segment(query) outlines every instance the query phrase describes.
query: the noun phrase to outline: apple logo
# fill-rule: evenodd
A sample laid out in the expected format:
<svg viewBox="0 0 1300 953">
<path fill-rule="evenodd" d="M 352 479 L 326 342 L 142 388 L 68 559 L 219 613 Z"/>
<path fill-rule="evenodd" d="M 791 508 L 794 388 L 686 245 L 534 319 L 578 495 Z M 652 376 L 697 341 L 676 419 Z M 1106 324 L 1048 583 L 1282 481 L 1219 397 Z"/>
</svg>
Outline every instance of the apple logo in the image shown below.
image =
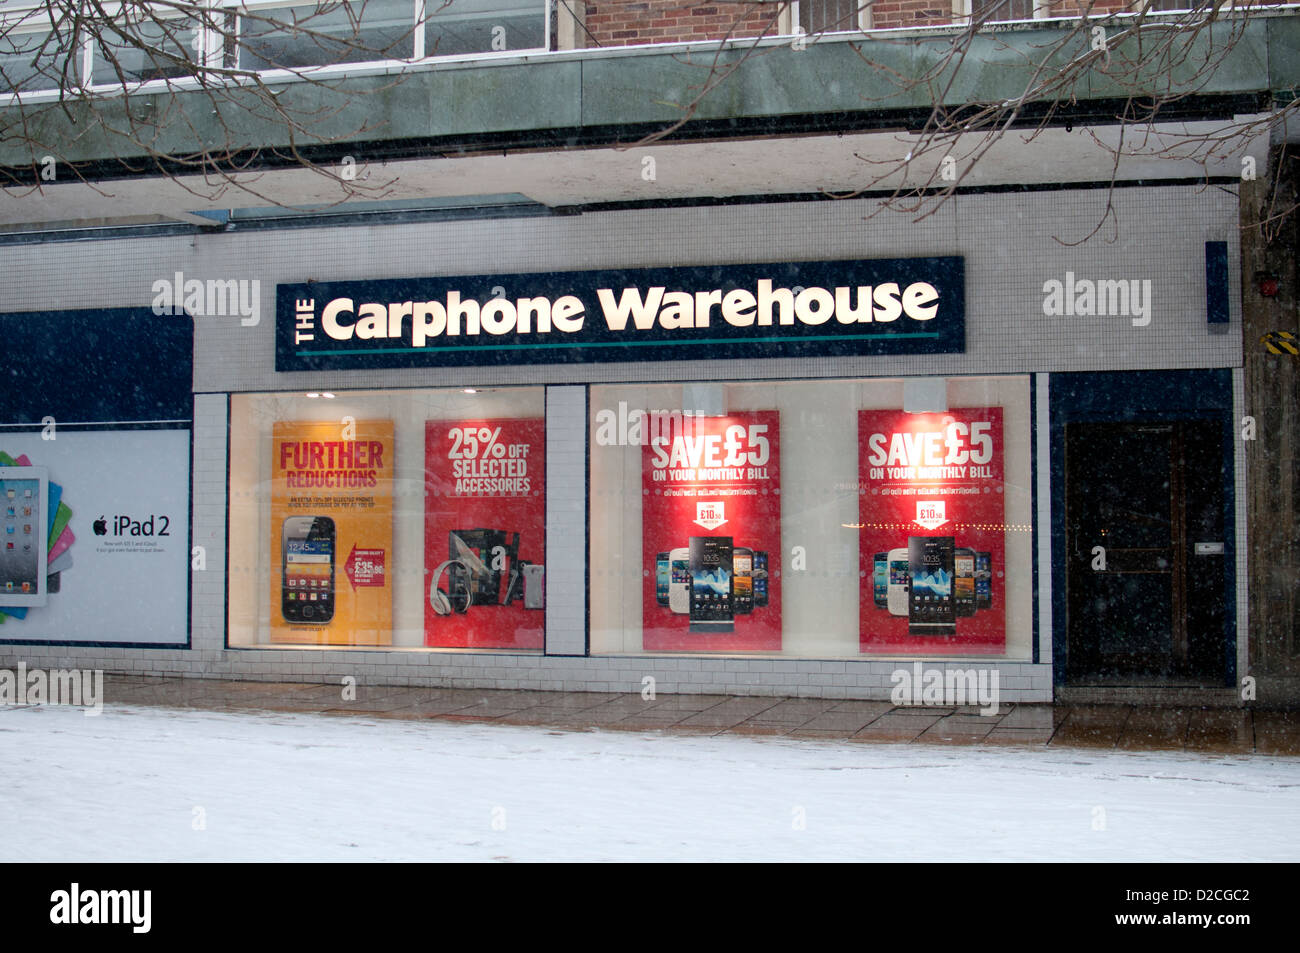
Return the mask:
<svg viewBox="0 0 1300 953">
<path fill-rule="evenodd" d="M 107 530 L 105 518 L 102 515 L 100 518 L 94 521 L 92 525 L 93 531 L 96 536 L 106 536 Z"/>
</svg>

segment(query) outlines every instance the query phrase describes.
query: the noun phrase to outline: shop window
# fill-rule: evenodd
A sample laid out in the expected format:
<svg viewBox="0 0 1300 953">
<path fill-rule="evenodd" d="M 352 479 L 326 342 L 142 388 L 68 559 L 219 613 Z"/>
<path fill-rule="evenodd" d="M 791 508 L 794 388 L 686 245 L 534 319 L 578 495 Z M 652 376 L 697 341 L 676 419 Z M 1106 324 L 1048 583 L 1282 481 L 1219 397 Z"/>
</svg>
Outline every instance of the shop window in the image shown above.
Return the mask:
<svg viewBox="0 0 1300 953">
<path fill-rule="evenodd" d="M 239 647 L 321 646 L 536 651 L 543 649 L 545 549 L 545 426 L 539 389 L 508 388 L 482 391 L 402 391 L 233 395 L 231 399 L 229 550 L 229 644 Z"/>
<path fill-rule="evenodd" d="M 1032 656 L 1032 573 L 1031 418 L 1027 377 L 594 387 L 591 398 L 591 645 L 593 653 L 761 654 L 829 658 L 896 657 L 971 657 L 1027 659 Z"/>
</svg>

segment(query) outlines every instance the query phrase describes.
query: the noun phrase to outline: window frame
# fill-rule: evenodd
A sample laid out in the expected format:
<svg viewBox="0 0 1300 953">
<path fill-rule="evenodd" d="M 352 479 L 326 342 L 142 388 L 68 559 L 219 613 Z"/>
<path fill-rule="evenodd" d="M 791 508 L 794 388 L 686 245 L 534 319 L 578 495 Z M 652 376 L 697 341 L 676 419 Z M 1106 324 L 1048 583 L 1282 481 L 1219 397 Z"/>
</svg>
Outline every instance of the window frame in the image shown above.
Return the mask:
<svg viewBox="0 0 1300 953">
<path fill-rule="evenodd" d="M 867 32 L 873 28 L 872 11 L 872 4 L 861 0 L 851 0 L 857 4 L 857 18 L 858 24 L 856 28 L 808 33 L 803 32 L 800 22 L 803 3 L 814 4 L 819 0 L 791 0 L 789 6 L 790 28 L 791 34 L 818 36 L 839 35 L 847 33 Z"/>
<path fill-rule="evenodd" d="M 1028 18 L 1017 18 L 989 20 L 985 23 L 1026 23 L 1038 20 L 1054 18 L 1050 0 L 1032 0 L 1032 16 Z M 953 10 L 954 20 L 960 24 L 969 24 L 974 17 L 974 0 L 953 0 Z"/>
<path fill-rule="evenodd" d="M 125 82 L 116 80 L 98 83 L 94 81 L 95 54 L 93 38 L 84 38 L 78 48 L 74 82 L 65 91 L 53 86 L 30 90 L 0 90 L 0 105 L 55 101 L 66 93 L 117 94 L 146 94 L 165 91 L 194 89 L 211 84 L 248 82 L 244 76 L 225 77 L 208 71 L 227 69 L 241 70 L 237 63 L 227 64 L 223 34 L 204 23 L 199 26 L 203 42 L 193 75 Z M 534 0 L 541 8 L 543 46 L 451 54 L 427 55 L 425 42 L 426 0 L 409 0 L 411 7 L 413 45 L 411 58 L 377 59 L 354 63 L 337 63 L 287 68 L 243 71 L 265 82 L 294 81 L 305 77 L 326 79 L 398 72 L 415 67 L 509 58 L 551 51 L 552 0 Z M 247 10 L 316 5 L 322 2 L 345 2 L 341 0 L 198 0 L 197 5 L 236 17 L 235 36 L 242 31 L 241 8 Z M 44 7 L 31 4 L 10 8 L 0 3 L 0 21 L 8 23 L 42 12 Z M 35 25 L 31 31 L 14 26 L 19 32 L 39 34 L 49 26 Z M 105 12 L 111 13 L 120 8 L 122 3 L 104 4 Z"/>
</svg>

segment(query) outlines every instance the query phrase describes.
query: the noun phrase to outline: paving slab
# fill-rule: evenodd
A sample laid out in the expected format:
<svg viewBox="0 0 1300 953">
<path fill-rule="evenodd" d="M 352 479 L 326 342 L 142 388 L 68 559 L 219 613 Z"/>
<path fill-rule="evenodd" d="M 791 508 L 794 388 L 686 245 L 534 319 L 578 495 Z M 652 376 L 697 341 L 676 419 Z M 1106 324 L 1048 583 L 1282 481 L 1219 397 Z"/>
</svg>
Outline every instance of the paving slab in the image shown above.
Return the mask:
<svg viewBox="0 0 1300 953">
<path fill-rule="evenodd" d="M 807 731 L 829 730 L 853 734 L 865 727 L 880 717 L 882 713 L 860 712 L 845 712 L 833 710 L 821 714 L 799 726 L 800 730 Z"/>
<path fill-rule="evenodd" d="M 1042 705 L 1018 705 L 997 721 L 999 727 L 1023 729 L 1033 729 L 1050 731 L 1054 730 L 1060 720 L 1064 720 L 1066 712 L 1061 712 L 1059 720 L 1056 716 L 1058 712 L 1052 706 Z"/>
<path fill-rule="evenodd" d="M 1132 711 L 1127 706 L 1075 706 L 1070 709 L 1069 716 L 1060 723 L 1052 740 L 1053 745 L 1089 747 L 1114 748 L 1123 732 L 1124 726 Z"/>
<path fill-rule="evenodd" d="M 1187 709 L 1133 709 L 1125 722 L 1123 730 L 1117 742 L 1117 747 L 1128 750 L 1181 750 L 1186 747 L 1191 711 Z"/>
<path fill-rule="evenodd" d="M 1255 747 L 1260 754 L 1300 755 L 1300 712 L 1254 712 L 1254 723 Z"/>
<path fill-rule="evenodd" d="M 1051 740 L 1054 732 L 1050 729 L 1018 728 L 1006 728 L 998 726 L 980 740 L 980 744 L 1046 746 Z"/>
<path fill-rule="evenodd" d="M 563 731 L 607 729 L 710 735 L 725 734 L 881 743 L 1016 745 L 1141 750 L 1179 750 L 1210 754 L 1300 755 L 1300 712 L 1093 704 L 1056 705 L 1029 703 L 1000 706 L 994 716 L 982 715 L 978 706 L 895 706 L 885 700 L 856 700 L 710 694 L 672 694 L 644 700 L 638 692 L 610 693 L 356 685 L 357 698 L 344 701 L 342 684 L 107 675 L 104 688 L 106 705 L 193 708 L 234 712 L 254 710 L 316 713 L 340 716 L 529 724 Z"/>
<path fill-rule="evenodd" d="M 1210 753 L 1238 753 L 1252 751 L 1255 745 L 1253 719 L 1250 712 L 1239 709 L 1199 709 L 1191 711 L 1186 742 L 1187 750 Z"/>
</svg>

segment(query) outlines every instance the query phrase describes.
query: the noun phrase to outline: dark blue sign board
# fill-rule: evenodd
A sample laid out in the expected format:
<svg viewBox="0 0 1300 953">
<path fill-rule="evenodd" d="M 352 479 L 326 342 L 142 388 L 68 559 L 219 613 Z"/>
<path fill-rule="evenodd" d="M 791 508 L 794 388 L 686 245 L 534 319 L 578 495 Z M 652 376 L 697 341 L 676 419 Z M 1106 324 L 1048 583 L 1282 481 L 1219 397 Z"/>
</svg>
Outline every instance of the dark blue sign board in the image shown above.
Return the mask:
<svg viewBox="0 0 1300 953">
<path fill-rule="evenodd" d="M 0 423 L 40 426 L 43 419 L 51 416 L 61 424 L 100 422 L 125 423 L 192 420 L 193 413 L 193 320 L 188 314 L 158 316 L 149 308 L 116 308 L 13 313 L 0 314 L 0 338 L 5 369 L 0 374 Z"/>
<path fill-rule="evenodd" d="M 814 356 L 960 353 L 965 350 L 964 261 L 960 256 L 490 275 L 278 284 L 276 304 L 276 371 L 445 366 L 479 366 L 705 359 L 741 359 Z"/>
</svg>

